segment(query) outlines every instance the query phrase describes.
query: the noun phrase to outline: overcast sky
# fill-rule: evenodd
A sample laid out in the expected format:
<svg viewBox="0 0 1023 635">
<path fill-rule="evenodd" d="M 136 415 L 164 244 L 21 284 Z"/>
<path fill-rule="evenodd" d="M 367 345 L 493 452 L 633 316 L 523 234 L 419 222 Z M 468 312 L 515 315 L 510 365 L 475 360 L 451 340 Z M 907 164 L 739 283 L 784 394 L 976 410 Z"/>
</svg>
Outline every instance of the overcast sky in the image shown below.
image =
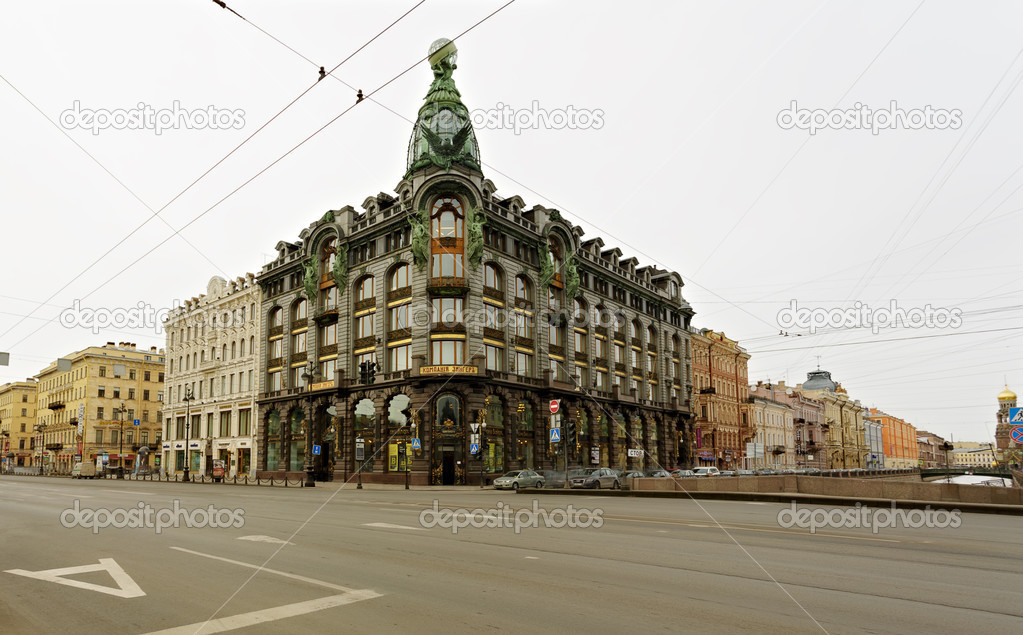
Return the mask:
<svg viewBox="0 0 1023 635">
<path fill-rule="evenodd" d="M 629 256 L 680 272 L 698 326 L 722 330 L 751 351 L 750 378 L 798 383 L 820 362 L 856 399 L 955 440 L 992 440 L 997 396 L 1005 381 L 1023 391 L 1021 230 L 1023 146 L 1023 6 L 1018 2 L 545 2 L 518 0 L 458 39 L 457 84 L 468 107 L 483 114 L 504 104 L 515 111 L 577 112 L 575 129 L 476 127 L 485 172 L 499 193 L 553 208 Z M 403 176 L 411 124 L 433 77 L 424 58 L 433 39 L 458 36 L 506 2 L 427 0 L 318 84 L 318 66 L 333 68 L 418 2 L 228 2 L 247 22 L 207 0 L 10 3 L 8 4 L 0 21 L 0 198 L 4 244 L 0 252 L 0 351 L 11 352 L 10 367 L 0 367 L 0 382 L 24 380 L 61 355 L 110 340 L 164 346 L 162 332 L 63 327 L 57 317 L 75 304 L 91 309 L 162 308 L 204 292 L 210 277 L 258 273 L 279 240 L 290 240 L 325 212 L 392 190 Z M 905 312 L 932 306 L 945 326 L 823 329 L 779 326 L 779 314 L 794 302 L 818 316 L 862 304 L 888 308 L 893 299 Z M 223 129 L 84 129 L 66 112 L 78 103 L 79 112 L 92 109 L 215 110 Z M 898 128 L 810 130 L 782 115 L 794 102 L 797 110 L 900 110 L 906 118 Z M 151 216 L 312 84 L 300 100 L 166 209 Z M 235 193 L 241 185 L 354 104 L 356 88 L 372 95 Z"/>
</svg>

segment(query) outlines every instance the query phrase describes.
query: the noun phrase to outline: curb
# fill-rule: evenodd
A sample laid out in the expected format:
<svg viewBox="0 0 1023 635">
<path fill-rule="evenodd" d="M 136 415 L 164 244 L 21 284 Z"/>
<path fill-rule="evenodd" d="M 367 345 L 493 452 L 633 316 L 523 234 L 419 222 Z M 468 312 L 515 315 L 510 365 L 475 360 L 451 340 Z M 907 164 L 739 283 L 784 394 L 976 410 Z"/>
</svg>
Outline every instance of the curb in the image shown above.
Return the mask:
<svg viewBox="0 0 1023 635">
<path fill-rule="evenodd" d="M 926 501 L 895 499 L 861 498 L 794 493 L 724 492 L 697 491 L 687 492 L 680 492 L 649 490 L 609 490 L 571 489 L 559 490 L 526 488 L 517 490 L 519 494 L 581 495 L 590 496 L 722 500 L 791 503 L 818 504 L 854 506 L 858 503 L 866 507 L 887 507 L 893 505 L 900 508 L 913 509 L 929 509 L 958 510 L 964 512 L 1010 515 L 1023 515 L 1023 506 L 945 501 Z"/>
</svg>

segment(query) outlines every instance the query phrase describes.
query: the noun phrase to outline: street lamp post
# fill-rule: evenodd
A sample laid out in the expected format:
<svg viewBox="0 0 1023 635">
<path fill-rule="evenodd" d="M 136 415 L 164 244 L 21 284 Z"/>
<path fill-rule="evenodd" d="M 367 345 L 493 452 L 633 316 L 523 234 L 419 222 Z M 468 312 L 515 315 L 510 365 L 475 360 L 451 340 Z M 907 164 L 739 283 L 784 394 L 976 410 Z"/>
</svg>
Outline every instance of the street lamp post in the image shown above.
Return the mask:
<svg viewBox="0 0 1023 635">
<path fill-rule="evenodd" d="M 120 427 L 119 436 L 118 468 L 118 472 L 117 479 L 124 479 L 124 468 L 123 445 L 123 436 L 124 434 L 123 429 L 125 413 L 126 412 L 123 400 L 118 411 L 118 415 Z"/>
<path fill-rule="evenodd" d="M 10 434 L 5 430 L 0 431 L 0 437 L 3 441 L 0 445 L 0 449 L 2 449 L 3 454 L 2 459 L 4 468 L 4 472 L 9 471 L 7 463 L 8 461 L 7 454 L 9 451 L 9 440 Z M 1 419 L 0 423 L 2 423 Z"/>
<path fill-rule="evenodd" d="M 183 400 L 186 404 L 185 439 L 184 456 L 183 482 L 190 482 L 190 456 L 189 443 L 190 421 L 190 403 L 194 398 L 191 388 L 186 386 Z"/>
<path fill-rule="evenodd" d="M 485 463 L 486 451 L 485 453 L 486 441 L 485 435 L 487 424 L 485 420 L 480 423 L 480 444 L 479 448 L 480 452 L 481 470 L 481 480 L 480 487 L 481 489 L 485 488 Z"/>
<path fill-rule="evenodd" d="M 39 474 L 43 476 L 43 468 L 44 434 L 45 424 L 38 424 L 33 426 L 33 430 L 39 432 Z"/>
<path fill-rule="evenodd" d="M 408 442 L 405 442 L 405 490 L 409 489 L 410 474 L 411 454 Z M 417 429 L 417 425 L 414 420 L 410 425 L 411 434 L 410 438 L 416 438 Z"/>
<path fill-rule="evenodd" d="M 309 388 L 308 395 L 308 401 L 309 405 L 306 426 L 306 443 L 304 469 L 305 473 L 305 487 L 315 487 L 313 456 L 313 450 L 314 410 L 312 388 L 313 381 L 315 377 L 315 362 L 309 360 L 307 371 L 303 373 L 303 377 L 306 381 Z"/>
</svg>

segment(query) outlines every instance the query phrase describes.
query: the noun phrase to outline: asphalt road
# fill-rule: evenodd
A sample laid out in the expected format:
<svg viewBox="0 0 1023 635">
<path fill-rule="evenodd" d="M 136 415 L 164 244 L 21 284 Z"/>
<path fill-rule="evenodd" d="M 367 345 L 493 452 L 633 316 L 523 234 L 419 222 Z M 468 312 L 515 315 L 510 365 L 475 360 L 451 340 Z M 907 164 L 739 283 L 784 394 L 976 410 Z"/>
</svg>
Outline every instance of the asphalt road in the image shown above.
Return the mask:
<svg viewBox="0 0 1023 635">
<path fill-rule="evenodd" d="M 571 519 L 591 526 L 533 527 L 532 496 L 470 488 L 435 490 L 329 485 L 308 489 L 63 479 L 3 476 L 0 487 L 0 633 L 217 632 L 239 628 L 246 632 L 460 632 L 494 630 L 513 632 L 1017 633 L 1023 621 L 1023 521 L 1017 516 L 962 514 L 957 527 L 824 528 L 811 535 L 808 528 L 780 526 L 783 504 L 544 495 L 537 500 L 540 510 L 590 510 Z M 211 504 L 225 527 L 154 527 L 170 520 L 175 502 L 198 522 Z M 77 501 L 79 510 L 140 510 L 133 519 L 120 512 L 112 519 L 150 526 L 93 528 L 87 516 L 71 514 Z M 567 516 L 559 511 L 546 519 L 564 525 Z M 517 518 L 528 527 L 498 526 Z M 153 509 L 147 520 L 139 504 Z M 454 532 L 451 521 L 466 525 Z"/>
</svg>

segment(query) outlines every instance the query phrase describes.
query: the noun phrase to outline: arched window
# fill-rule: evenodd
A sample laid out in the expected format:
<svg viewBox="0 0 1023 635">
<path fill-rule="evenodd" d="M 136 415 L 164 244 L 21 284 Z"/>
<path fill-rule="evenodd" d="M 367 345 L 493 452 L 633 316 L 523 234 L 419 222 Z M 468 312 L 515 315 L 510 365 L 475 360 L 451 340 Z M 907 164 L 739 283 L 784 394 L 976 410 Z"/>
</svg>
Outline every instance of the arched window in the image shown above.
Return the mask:
<svg viewBox="0 0 1023 635">
<path fill-rule="evenodd" d="M 337 255 L 337 238 L 329 238 L 323 245 L 320 258 L 321 264 L 321 280 L 325 280 L 330 279 Z"/>
<path fill-rule="evenodd" d="M 549 247 L 554 268 L 554 277 L 552 282 L 559 285 L 562 284 L 562 271 L 565 255 L 565 251 L 561 240 L 552 234 L 549 239 Z"/>
<path fill-rule="evenodd" d="M 652 325 L 648 327 L 648 336 L 647 343 L 652 346 L 656 346 L 657 342 L 657 337 L 655 328 Z"/>
<path fill-rule="evenodd" d="M 307 300 L 303 298 L 295 302 L 292 308 L 292 313 L 291 317 L 293 323 L 307 318 Z"/>
<path fill-rule="evenodd" d="M 630 337 L 634 339 L 639 339 L 640 335 L 641 326 L 639 320 L 633 320 L 630 324 L 630 329 L 629 333 Z"/>
<path fill-rule="evenodd" d="M 410 268 L 408 264 L 401 264 L 393 270 L 390 277 L 389 288 L 392 291 L 404 288 L 410 286 Z"/>
<path fill-rule="evenodd" d="M 574 307 L 573 318 L 576 323 L 575 326 L 578 328 L 584 328 L 588 327 L 587 320 L 587 307 L 585 302 L 582 298 L 578 297 L 574 299 Z"/>
<path fill-rule="evenodd" d="M 484 267 L 484 286 L 499 291 L 503 291 L 503 281 L 500 269 L 492 263 L 487 263 Z"/>
<path fill-rule="evenodd" d="M 275 307 L 270 312 L 268 319 L 268 327 L 272 329 L 274 328 L 283 326 L 283 309 L 280 307 Z"/>
<path fill-rule="evenodd" d="M 361 279 L 356 285 L 356 303 L 368 300 L 372 300 L 375 296 L 374 291 L 374 276 L 368 276 Z"/>
<path fill-rule="evenodd" d="M 464 215 L 460 201 L 453 197 L 441 197 L 434 202 L 431 212 L 431 251 L 432 257 L 431 276 L 435 278 L 463 278 L 464 241 L 463 236 Z"/>
<path fill-rule="evenodd" d="M 516 277 L 516 286 L 515 297 L 517 302 L 521 304 L 531 304 L 532 300 L 532 285 L 528 278 L 520 275 Z"/>
</svg>

